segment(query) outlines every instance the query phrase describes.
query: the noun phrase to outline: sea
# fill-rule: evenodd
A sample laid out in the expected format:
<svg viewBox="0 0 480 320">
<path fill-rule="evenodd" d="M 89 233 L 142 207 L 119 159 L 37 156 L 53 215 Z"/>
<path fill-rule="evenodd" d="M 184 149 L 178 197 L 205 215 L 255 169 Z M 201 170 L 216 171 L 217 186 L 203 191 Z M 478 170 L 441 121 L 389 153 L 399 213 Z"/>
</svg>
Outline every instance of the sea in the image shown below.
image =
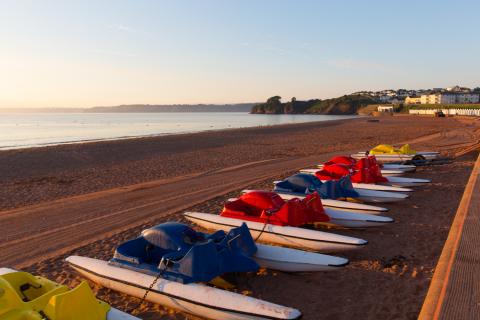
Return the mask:
<svg viewBox="0 0 480 320">
<path fill-rule="evenodd" d="M 16 149 L 75 143 L 143 137 L 187 133 L 234 128 L 269 126 L 283 124 L 300 123 L 355 118 L 356 116 L 310 115 L 267 115 L 231 112 L 223 112 L 189 113 L 184 112 L 180 113 L 0 113 L 0 150 Z"/>
</svg>

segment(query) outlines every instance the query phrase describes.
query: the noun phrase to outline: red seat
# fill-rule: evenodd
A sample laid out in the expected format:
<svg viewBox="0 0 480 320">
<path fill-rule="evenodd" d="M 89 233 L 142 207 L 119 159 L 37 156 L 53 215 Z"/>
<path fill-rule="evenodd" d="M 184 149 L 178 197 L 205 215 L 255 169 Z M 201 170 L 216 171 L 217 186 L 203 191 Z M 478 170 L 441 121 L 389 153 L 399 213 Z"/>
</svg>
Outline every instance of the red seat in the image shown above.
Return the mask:
<svg viewBox="0 0 480 320">
<path fill-rule="evenodd" d="M 316 176 L 321 180 L 338 180 L 342 177 L 348 175 L 350 176 L 352 182 L 357 183 L 376 183 L 387 182 L 388 180 L 382 176 L 380 167 L 376 161 L 376 157 L 371 156 L 357 160 L 350 157 L 342 156 L 338 156 L 325 163 L 322 170 L 316 172 Z"/>
<path fill-rule="evenodd" d="M 233 201 L 225 203 L 221 216 L 263 223 L 286 226 L 298 226 L 320 222 L 328 222 L 329 218 L 324 212 L 320 197 L 317 193 L 313 193 L 302 200 L 295 198 L 285 202 L 279 195 L 274 192 L 262 191 L 253 191 L 243 195 L 239 198 Z"/>
</svg>

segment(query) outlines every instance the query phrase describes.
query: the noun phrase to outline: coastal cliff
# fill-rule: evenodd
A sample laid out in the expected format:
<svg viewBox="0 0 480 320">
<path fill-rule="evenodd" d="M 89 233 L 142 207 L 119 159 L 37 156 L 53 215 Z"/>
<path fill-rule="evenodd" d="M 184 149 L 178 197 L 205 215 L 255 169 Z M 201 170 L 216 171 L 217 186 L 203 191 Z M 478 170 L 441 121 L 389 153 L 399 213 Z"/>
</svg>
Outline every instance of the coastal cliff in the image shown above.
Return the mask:
<svg viewBox="0 0 480 320">
<path fill-rule="evenodd" d="M 300 101 L 293 98 L 289 102 L 281 103 L 281 96 L 275 96 L 270 98 L 264 103 L 257 104 L 252 107 L 251 113 L 256 114 L 314 114 L 337 115 L 346 115 L 357 114 L 363 108 L 371 104 L 374 104 L 378 102 L 372 98 L 360 95 L 347 95 L 336 98 L 323 100 L 315 99 L 304 101 Z"/>
</svg>

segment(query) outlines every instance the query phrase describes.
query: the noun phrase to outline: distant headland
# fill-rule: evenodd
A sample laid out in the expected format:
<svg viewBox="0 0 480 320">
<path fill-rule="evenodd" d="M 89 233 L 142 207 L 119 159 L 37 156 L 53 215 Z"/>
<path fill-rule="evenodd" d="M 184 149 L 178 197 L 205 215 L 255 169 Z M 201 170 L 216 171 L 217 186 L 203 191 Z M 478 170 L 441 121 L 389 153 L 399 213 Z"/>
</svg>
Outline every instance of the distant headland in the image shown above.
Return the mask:
<svg viewBox="0 0 480 320">
<path fill-rule="evenodd" d="M 190 112 L 250 112 L 255 103 L 239 103 L 235 104 L 184 104 L 162 105 L 139 104 L 110 106 L 99 106 L 87 108 L 0 108 L 0 113 L 12 112 L 19 113 L 102 113 L 147 113 Z"/>
</svg>

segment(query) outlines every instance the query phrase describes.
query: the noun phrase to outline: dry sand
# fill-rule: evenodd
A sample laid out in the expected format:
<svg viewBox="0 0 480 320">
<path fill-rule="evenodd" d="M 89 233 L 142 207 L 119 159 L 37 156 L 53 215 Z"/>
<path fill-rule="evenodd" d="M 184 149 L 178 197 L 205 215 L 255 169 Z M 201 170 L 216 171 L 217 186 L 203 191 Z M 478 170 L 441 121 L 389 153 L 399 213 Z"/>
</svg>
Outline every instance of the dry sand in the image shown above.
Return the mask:
<svg viewBox="0 0 480 320">
<path fill-rule="evenodd" d="M 364 119 L 285 125 L 270 127 L 237 129 L 149 138 L 68 145 L 20 150 L 0 151 L 0 210 L 13 208 L 61 198 L 145 182 L 203 172 L 274 158 L 279 159 L 325 154 L 329 152 L 364 149 L 380 143 L 391 143 L 416 139 L 436 133 L 439 137 L 453 130 L 458 131 L 456 143 L 473 141 L 473 129 L 479 127 L 450 118 L 443 119 L 403 117 L 383 117 L 379 123 L 368 122 Z M 440 146 L 443 139 L 434 139 Z"/>
<path fill-rule="evenodd" d="M 295 169 L 328 158 L 328 153 L 360 149 L 382 142 L 412 141 L 415 147 L 433 148 L 452 153 L 478 141 L 478 126 L 477 121 L 446 119 L 395 117 L 381 119 L 380 123 L 370 123 L 362 119 L 324 124 L 293 125 L 268 128 L 256 128 L 158 138 L 5 152 L 0 154 L 1 207 L 19 209 L 0 212 L 0 259 L 33 272 L 73 286 L 81 279 L 62 262 L 66 255 L 74 254 L 106 259 L 110 258 L 115 247 L 123 241 L 135 237 L 143 228 L 168 220 L 182 220 L 179 210 L 185 208 L 185 203 L 198 204 L 189 209 L 217 213 L 226 198 L 237 195 L 242 187 L 269 188 L 272 181 L 290 173 Z M 369 245 L 361 250 L 344 254 L 352 261 L 348 267 L 338 272 L 296 275 L 269 271 L 253 274 L 238 275 L 238 292 L 248 291 L 252 296 L 301 309 L 305 319 L 415 319 L 419 311 L 475 157 L 469 154 L 448 165 L 423 168 L 411 176 L 432 178 L 434 183 L 417 191 L 405 203 L 387 206 L 392 210 L 388 214 L 396 219 L 396 224 L 379 229 L 334 231 L 370 240 Z M 62 223 L 75 229 L 75 219 L 101 218 L 112 213 L 128 222 L 128 228 L 123 229 L 112 222 L 112 230 L 93 238 L 88 235 L 88 228 L 78 228 L 79 241 L 70 242 L 66 235 L 50 239 L 53 235 L 61 235 L 61 230 L 48 234 L 49 227 L 56 231 Z M 145 302 L 138 315 L 145 319 L 183 319 L 187 316 Z M 99 297 L 124 310 L 131 308 L 138 300 L 94 285 Z M 190 181 L 197 184 L 187 197 L 161 202 L 162 195 L 155 191 L 173 192 L 177 186 Z M 105 205 L 108 200 L 120 200 L 127 195 L 136 199 L 139 209 L 130 211 L 128 216 L 118 214 L 124 209 L 121 204 Z M 83 196 L 50 201 L 58 198 L 113 188 L 118 188 Z M 33 247 L 49 246 L 47 259 Z M 31 246 L 24 246 L 37 231 L 40 235 Z M 41 222 L 38 230 L 27 222 L 34 218 Z M 162 215 L 145 206 L 151 205 L 161 211 L 166 208 Z M 144 183 L 133 187 L 123 187 L 133 183 Z M 278 160 L 263 162 L 259 161 L 273 158 Z M 82 211 L 88 203 L 89 212 Z M 108 217 L 101 221 L 108 225 Z M 35 206 L 23 207 L 34 202 Z M 15 261 L 15 255 L 23 258 Z"/>
<path fill-rule="evenodd" d="M 252 296 L 301 309 L 305 319 L 415 319 L 419 312 L 435 267 L 472 166 L 476 155 L 470 154 L 449 165 L 421 169 L 411 177 L 431 178 L 435 181 L 431 186 L 420 188 L 404 203 L 388 206 L 391 210 L 388 214 L 396 219 L 396 224 L 387 227 L 364 230 L 342 230 L 338 229 L 329 231 L 366 239 L 370 242 L 366 248 L 341 255 L 350 259 L 352 263 L 342 271 L 300 275 L 269 271 L 258 274 L 239 275 L 237 292 L 249 291 Z M 82 255 L 103 259 L 109 259 L 118 243 L 136 237 L 143 228 L 151 226 L 150 223 L 111 237 L 101 240 L 68 253 L 30 266 L 27 270 L 44 275 L 70 285 L 76 285 L 81 278 L 64 263 L 63 259 L 69 254 Z M 145 319 L 184 319 L 185 315 L 145 302 L 137 315 Z M 120 309 L 127 310 L 135 306 L 138 300 L 98 286 L 94 286 L 100 298 L 108 301 Z M 208 202 L 192 207 L 192 211 L 219 212 L 226 198 L 238 196 L 238 192 L 233 192 Z M 183 221 L 179 213 L 154 221 L 158 223 L 171 220 Z M 270 188 L 271 179 L 263 183 L 252 185 L 252 188 Z"/>
</svg>

